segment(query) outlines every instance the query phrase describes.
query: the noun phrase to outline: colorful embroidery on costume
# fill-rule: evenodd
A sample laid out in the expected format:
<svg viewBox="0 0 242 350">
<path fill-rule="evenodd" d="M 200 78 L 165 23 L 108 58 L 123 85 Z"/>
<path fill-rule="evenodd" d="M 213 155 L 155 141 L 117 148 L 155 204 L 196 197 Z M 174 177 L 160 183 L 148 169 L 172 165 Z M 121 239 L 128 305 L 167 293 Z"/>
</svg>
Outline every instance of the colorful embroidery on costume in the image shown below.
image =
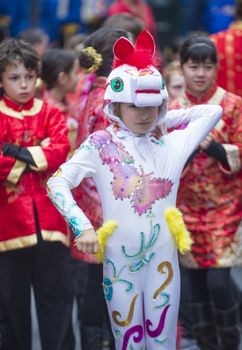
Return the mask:
<svg viewBox="0 0 242 350">
<path fill-rule="evenodd" d="M 81 150 L 84 150 L 88 151 L 92 150 L 92 148 L 87 142 L 83 142 L 80 146 L 76 151 L 77 152 Z"/>
<path fill-rule="evenodd" d="M 75 236 L 76 237 L 82 234 L 83 230 L 83 224 L 81 220 L 74 214 L 75 209 L 79 208 L 78 207 L 76 203 L 69 205 L 69 207 L 65 207 L 66 203 L 65 198 L 63 194 L 58 192 L 54 193 L 53 195 L 51 191 L 49 192 L 48 193 L 49 197 L 53 203 L 57 208 L 63 216 L 68 224 L 68 225 L 73 232 Z"/>
<path fill-rule="evenodd" d="M 144 336 L 144 331 L 142 325 L 136 325 L 128 329 L 124 335 L 123 345 L 122 346 L 122 350 L 127 350 L 128 344 L 131 337 L 133 336 L 133 339 L 135 343 L 137 343 L 141 342 Z M 137 333 L 137 335 L 134 334 Z"/>
<path fill-rule="evenodd" d="M 104 164 L 108 165 L 113 175 L 112 189 L 115 197 L 122 200 L 130 197 L 130 199 L 135 212 L 141 215 L 151 209 L 156 200 L 167 197 L 171 191 L 173 184 L 171 180 L 167 179 L 156 178 L 152 176 L 152 173 L 148 174 L 145 174 L 142 168 L 139 170 L 135 168 L 133 157 L 123 149 L 121 144 L 114 143 L 109 132 L 105 131 L 99 131 L 90 137 L 91 142 L 98 150 L 103 163 Z"/>
<path fill-rule="evenodd" d="M 73 232 L 75 237 L 76 237 L 82 234 L 83 230 L 83 226 L 82 222 L 78 217 L 74 216 L 71 215 L 71 212 L 73 208 L 78 206 L 75 204 L 74 203 L 72 207 L 70 207 L 69 212 L 68 219 L 69 217 L 68 224 L 68 225 Z"/>
<path fill-rule="evenodd" d="M 146 215 L 147 218 L 155 218 L 156 216 L 156 214 L 151 210 L 149 210 Z"/>
<path fill-rule="evenodd" d="M 122 337 L 122 333 L 119 329 L 115 329 L 114 331 L 114 335 L 115 339 L 120 339 L 118 338 Z"/>
<path fill-rule="evenodd" d="M 158 139 L 157 139 L 153 137 L 152 136 L 151 141 L 152 143 L 156 144 L 161 145 L 161 146 L 165 144 L 164 141 L 163 137 L 162 137 Z"/>
<path fill-rule="evenodd" d="M 153 300 L 155 300 L 158 296 L 168 285 L 171 281 L 173 277 L 173 271 L 172 264 L 168 261 L 164 261 L 158 265 L 157 270 L 162 274 L 164 274 L 166 269 L 168 270 L 168 274 L 166 279 L 162 284 L 155 292 L 153 295 Z"/>
<path fill-rule="evenodd" d="M 169 303 L 170 298 L 170 294 L 163 292 L 159 294 L 161 295 L 159 296 L 163 299 L 162 303 L 155 306 L 155 309 L 158 309 L 163 307 Z M 155 299 L 154 300 L 155 302 Z"/>
<path fill-rule="evenodd" d="M 104 276 L 103 283 L 104 295 L 106 300 L 109 301 L 112 299 L 113 293 L 113 284 L 117 282 L 126 283 L 127 285 L 125 292 L 129 292 L 132 290 L 133 286 L 134 285 L 130 282 L 126 280 L 122 279 L 119 278 L 122 272 L 126 266 L 123 266 L 118 273 L 114 264 L 110 259 L 106 259 L 105 266 L 111 265 L 113 272 L 113 277 L 109 278 L 109 277 Z"/>
<path fill-rule="evenodd" d="M 121 327 L 125 327 L 129 325 L 130 325 L 131 321 L 132 323 L 134 313 L 135 303 L 138 296 L 138 294 L 136 294 L 133 298 L 131 302 L 130 308 L 129 310 L 127 319 L 123 321 L 118 320 L 117 317 L 121 317 L 121 315 L 119 311 L 114 310 L 112 313 L 112 318 L 115 323 L 119 326 Z"/>
<path fill-rule="evenodd" d="M 153 70 L 149 69 L 141 69 L 131 68 L 124 71 L 127 72 L 129 74 L 133 76 L 142 76 L 151 75 L 155 75 L 155 72 Z"/>
<path fill-rule="evenodd" d="M 146 330 L 148 335 L 152 338 L 158 338 L 161 334 L 163 330 L 164 329 L 167 312 L 170 306 L 171 305 L 167 305 L 162 312 L 160 318 L 157 328 L 153 330 L 150 328 L 154 325 L 152 323 L 148 318 L 145 322 Z"/>
<path fill-rule="evenodd" d="M 160 344 L 164 344 L 166 342 L 167 338 L 167 337 L 163 339 L 160 339 L 156 338 L 155 341 L 156 342 Z"/>
<path fill-rule="evenodd" d="M 140 270 L 143 266 L 147 264 L 154 258 L 155 254 L 154 252 L 150 253 L 148 257 L 147 256 L 149 250 L 155 243 L 158 237 L 160 230 L 160 224 L 155 224 L 152 228 L 152 222 L 151 225 L 151 230 L 150 237 L 147 243 L 145 241 L 145 237 L 144 232 L 140 232 L 140 237 L 141 241 L 140 246 L 138 253 L 131 255 L 128 254 L 124 245 L 121 248 L 122 253 L 126 256 L 125 257 L 132 261 L 128 266 L 129 271 L 132 272 L 136 272 Z"/>
</svg>

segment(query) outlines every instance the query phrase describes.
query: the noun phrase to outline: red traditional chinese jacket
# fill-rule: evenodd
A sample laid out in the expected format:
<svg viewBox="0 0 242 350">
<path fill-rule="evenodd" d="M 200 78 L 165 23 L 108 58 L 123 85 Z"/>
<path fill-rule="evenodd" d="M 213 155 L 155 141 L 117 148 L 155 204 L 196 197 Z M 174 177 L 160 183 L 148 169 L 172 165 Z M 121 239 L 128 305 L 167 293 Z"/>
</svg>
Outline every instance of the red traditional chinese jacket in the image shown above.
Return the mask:
<svg viewBox="0 0 242 350">
<path fill-rule="evenodd" d="M 109 124 L 109 122 L 103 110 L 103 99 L 106 86 L 106 77 L 97 77 L 93 83 L 93 84 L 87 99 L 85 108 L 83 109 L 83 113 L 80 119 L 80 131 L 78 139 L 78 146 L 92 133 L 98 130 L 105 130 Z M 101 203 L 99 197 L 94 181 L 90 178 L 83 180 L 81 184 L 74 191 L 75 199 L 87 216 L 96 230 L 98 228 L 103 224 Z M 77 252 L 74 246 L 72 248 L 73 257 L 84 260 L 88 262 L 97 262 L 93 255 Z"/>
<path fill-rule="evenodd" d="M 70 142 L 71 147 L 67 157 L 69 157 L 73 154 L 75 149 L 76 149 L 77 136 L 78 134 L 79 122 L 75 117 L 73 109 L 71 108 L 71 104 L 65 99 L 62 101 L 57 100 L 47 89 L 43 91 L 43 93 L 42 100 L 52 106 L 56 107 L 62 114 L 64 116 L 68 131 L 68 138 Z"/>
<path fill-rule="evenodd" d="M 0 252 L 31 246 L 37 244 L 36 225 L 36 220 L 34 206 L 36 206 L 41 233 L 44 240 L 53 241 L 59 241 L 67 245 L 69 244 L 66 224 L 64 220 L 50 201 L 46 193 L 46 183 L 48 178 L 65 160 L 70 147 L 67 135 L 67 128 L 62 114 L 55 108 L 37 99 L 32 99 L 22 106 L 17 104 L 5 97 L 0 102 L 0 150 L 4 143 L 16 144 L 27 148 L 31 154 L 37 166 L 38 171 L 30 170 L 26 163 L 4 155 L 0 153 Z"/>
<path fill-rule="evenodd" d="M 181 180 L 178 195 L 178 206 L 182 211 L 187 228 L 191 232 L 194 242 L 191 253 L 181 256 L 181 264 L 190 268 L 219 267 L 228 267 L 242 264 L 242 172 L 233 173 L 216 160 L 202 151 L 200 151 L 191 162 L 185 170 Z M 223 117 L 217 125 L 212 131 L 214 140 L 224 145 L 226 153 L 230 151 L 228 145 L 236 145 L 239 149 L 241 159 L 242 151 L 242 101 L 241 97 L 232 94 L 217 86 L 213 86 L 200 100 L 186 92 L 186 96 L 172 102 L 171 109 L 183 108 L 202 103 L 213 104 L 220 104 L 223 108 Z"/>
<path fill-rule="evenodd" d="M 96 79 L 92 81 L 92 86 L 90 86 L 90 90 L 87 97 L 84 108 L 82 110 L 82 114 L 80 117 L 80 129 L 77 142 L 78 147 L 91 133 L 92 133 L 98 130 L 104 130 L 110 124 L 103 110 L 103 99 L 106 87 L 106 77 L 96 77 Z"/>
<path fill-rule="evenodd" d="M 219 60 L 218 72 L 217 77 L 217 81 L 218 85 L 229 91 L 238 95 L 242 96 L 242 31 L 242 20 L 234 22 L 230 25 L 229 29 L 219 32 L 210 36 L 210 37 L 214 42 L 216 46 L 218 54 Z"/>
</svg>

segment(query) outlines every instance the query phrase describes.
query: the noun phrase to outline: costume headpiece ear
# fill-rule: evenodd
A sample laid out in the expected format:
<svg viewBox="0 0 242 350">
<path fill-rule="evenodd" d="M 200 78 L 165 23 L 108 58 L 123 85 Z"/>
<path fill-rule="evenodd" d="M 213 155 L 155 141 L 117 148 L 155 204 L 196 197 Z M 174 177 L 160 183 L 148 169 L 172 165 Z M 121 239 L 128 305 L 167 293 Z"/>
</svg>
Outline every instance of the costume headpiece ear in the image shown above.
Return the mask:
<svg viewBox="0 0 242 350">
<path fill-rule="evenodd" d="M 147 31 L 142 31 L 137 38 L 135 45 L 135 51 L 144 51 L 144 49 L 147 53 L 147 56 L 150 56 L 152 59 L 155 53 L 155 43 L 153 38 L 151 34 Z"/>
<path fill-rule="evenodd" d="M 134 51 L 134 47 L 133 44 L 126 38 L 122 37 L 118 39 L 114 45 L 113 50 L 114 55 L 115 59 L 120 61 L 120 65 L 121 64 L 129 58 L 130 55 L 131 57 Z"/>
<path fill-rule="evenodd" d="M 154 65 L 153 59 L 155 51 L 155 45 L 154 40 L 151 34 L 147 31 L 142 31 L 138 36 L 136 41 L 135 46 L 127 39 L 123 37 L 117 40 L 115 44 L 113 49 L 114 55 L 114 59 L 113 68 L 116 68 L 124 64 L 130 65 L 138 68 L 139 69 L 145 68 L 149 65 Z"/>
</svg>

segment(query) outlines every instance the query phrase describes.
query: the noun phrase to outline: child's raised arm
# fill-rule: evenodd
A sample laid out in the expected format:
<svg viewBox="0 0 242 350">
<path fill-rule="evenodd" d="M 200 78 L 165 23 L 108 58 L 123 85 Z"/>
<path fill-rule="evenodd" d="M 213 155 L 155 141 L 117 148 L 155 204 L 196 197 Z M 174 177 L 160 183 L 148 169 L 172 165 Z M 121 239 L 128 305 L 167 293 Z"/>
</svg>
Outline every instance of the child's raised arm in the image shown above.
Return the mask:
<svg viewBox="0 0 242 350">
<path fill-rule="evenodd" d="M 168 112 L 165 120 L 165 124 L 167 128 L 174 128 L 180 125 L 184 126 L 184 130 L 178 130 L 174 131 L 170 134 L 172 143 L 182 155 L 184 159 L 187 159 L 192 152 L 197 148 L 203 139 L 207 136 L 210 131 L 218 122 L 222 115 L 222 110 L 221 106 L 217 105 L 209 105 L 205 104 L 203 105 L 197 105 L 190 108 L 177 110 L 173 110 Z"/>
<path fill-rule="evenodd" d="M 210 118 L 211 123 L 215 123 L 215 126 L 218 120 L 216 122 L 216 118 L 217 114 L 219 120 L 219 112 L 220 110 L 222 114 L 222 108 L 218 105 L 208 105 L 202 104 L 204 105 L 198 105 L 188 108 L 184 108 L 175 110 L 171 110 L 167 113 L 165 118 L 164 123 L 167 129 L 175 128 L 182 125 L 185 125 L 195 120 L 203 118 Z"/>
</svg>

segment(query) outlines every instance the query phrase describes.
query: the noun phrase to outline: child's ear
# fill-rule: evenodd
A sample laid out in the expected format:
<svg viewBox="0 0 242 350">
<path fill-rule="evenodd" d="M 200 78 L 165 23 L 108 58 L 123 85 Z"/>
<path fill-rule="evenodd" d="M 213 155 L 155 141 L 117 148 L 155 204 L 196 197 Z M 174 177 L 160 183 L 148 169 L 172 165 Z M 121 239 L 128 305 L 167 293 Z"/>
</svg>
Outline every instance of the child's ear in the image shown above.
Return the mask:
<svg viewBox="0 0 242 350">
<path fill-rule="evenodd" d="M 62 85 L 66 84 L 68 77 L 66 73 L 65 72 L 61 72 L 58 74 L 58 78 L 57 80 L 60 85 Z"/>
</svg>

